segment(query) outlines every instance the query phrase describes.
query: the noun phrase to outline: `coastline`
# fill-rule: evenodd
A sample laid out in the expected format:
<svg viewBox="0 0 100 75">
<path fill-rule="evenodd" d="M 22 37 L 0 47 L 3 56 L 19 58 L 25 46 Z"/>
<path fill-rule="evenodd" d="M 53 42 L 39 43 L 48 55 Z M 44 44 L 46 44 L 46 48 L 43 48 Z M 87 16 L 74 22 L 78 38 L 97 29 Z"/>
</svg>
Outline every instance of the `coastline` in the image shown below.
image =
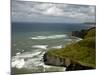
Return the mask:
<svg viewBox="0 0 100 75">
<path fill-rule="evenodd" d="M 84 70 L 95 69 L 96 67 L 96 62 L 94 61 L 96 61 L 95 57 L 96 59 L 95 54 L 96 54 L 95 51 L 95 29 L 97 28 L 93 27 L 91 28 L 86 30 L 74 31 L 73 30 L 72 35 L 83 39 L 84 40 L 81 40 L 70 45 L 64 48 L 58 49 L 56 49 L 50 50 L 45 53 L 43 57 L 44 61 L 44 62 L 46 65 L 59 66 L 66 67 L 66 71 L 79 70 Z M 83 50 L 83 51 L 81 50 L 82 48 Z M 92 44 L 93 42 L 93 46 Z M 83 44 L 84 43 L 86 44 Z M 76 49 L 78 50 L 75 50 Z"/>
</svg>

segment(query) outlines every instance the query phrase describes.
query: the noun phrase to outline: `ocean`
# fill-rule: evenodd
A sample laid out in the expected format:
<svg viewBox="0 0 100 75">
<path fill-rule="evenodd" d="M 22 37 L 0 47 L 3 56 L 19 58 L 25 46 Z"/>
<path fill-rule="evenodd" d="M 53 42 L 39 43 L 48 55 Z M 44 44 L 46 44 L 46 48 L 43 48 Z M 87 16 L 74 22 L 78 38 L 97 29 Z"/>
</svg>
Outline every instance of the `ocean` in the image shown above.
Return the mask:
<svg viewBox="0 0 100 75">
<path fill-rule="evenodd" d="M 12 25 L 11 28 L 12 29 L 11 32 L 12 32 L 11 39 L 11 62 L 12 74 L 21 74 L 32 73 L 49 72 L 60 72 L 65 71 L 65 67 L 61 67 L 51 66 L 45 65 L 43 61 L 43 54 L 47 51 L 53 49 L 58 49 L 63 47 L 68 44 L 70 44 L 73 40 L 76 41 L 80 40 L 80 38 L 75 37 L 71 36 L 71 32 L 73 31 L 77 31 L 78 30 L 90 28 L 90 26 L 86 24 L 82 23 L 83 24 L 77 23 L 73 24 L 63 23 L 17 23 L 15 22 L 10 25 Z"/>
</svg>

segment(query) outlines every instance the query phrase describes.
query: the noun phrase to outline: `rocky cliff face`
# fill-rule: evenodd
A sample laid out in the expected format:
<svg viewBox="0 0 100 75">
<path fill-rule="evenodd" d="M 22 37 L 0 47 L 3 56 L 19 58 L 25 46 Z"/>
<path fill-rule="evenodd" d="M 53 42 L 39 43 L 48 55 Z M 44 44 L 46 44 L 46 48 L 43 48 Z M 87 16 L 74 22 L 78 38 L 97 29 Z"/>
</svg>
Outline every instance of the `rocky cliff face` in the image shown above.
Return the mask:
<svg viewBox="0 0 100 75">
<path fill-rule="evenodd" d="M 44 63 L 48 65 L 61 66 L 65 66 L 65 67 L 70 65 L 71 63 L 70 59 L 66 58 L 67 59 L 55 56 L 50 56 L 46 53 L 45 52 L 43 59 L 44 59 Z"/>
<path fill-rule="evenodd" d="M 88 32 L 90 30 L 95 29 L 95 27 L 93 27 L 89 29 L 85 29 L 78 31 L 72 31 L 72 36 L 75 36 L 80 38 L 84 38 L 84 37 Z"/>
<path fill-rule="evenodd" d="M 45 52 L 43 59 L 44 59 L 44 63 L 47 65 L 58 66 L 66 67 L 66 71 L 80 70 L 83 70 L 94 69 L 94 68 L 86 66 L 84 66 L 80 64 L 77 62 L 70 60 L 72 59 L 66 58 L 67 59 L 55 56 L 48 56 L 47 52 L 46 54 Z"/>
<path fill-rule="evenodd" d="M 80 38 L 84 38 L 85 37 L 83 36 L 87 34 L 87 30 L 83 30 L 79 31 L 72 31 L 72 36 L 75 36 Z"/>
<path fill-rule="evenodd" d="M 75 36 L 80 38 L 84 38 L 84 37 L 87 33 L 88 30 L 82 30 L 80 31 L 72 31 L 72 36 Z"/>
</svg>

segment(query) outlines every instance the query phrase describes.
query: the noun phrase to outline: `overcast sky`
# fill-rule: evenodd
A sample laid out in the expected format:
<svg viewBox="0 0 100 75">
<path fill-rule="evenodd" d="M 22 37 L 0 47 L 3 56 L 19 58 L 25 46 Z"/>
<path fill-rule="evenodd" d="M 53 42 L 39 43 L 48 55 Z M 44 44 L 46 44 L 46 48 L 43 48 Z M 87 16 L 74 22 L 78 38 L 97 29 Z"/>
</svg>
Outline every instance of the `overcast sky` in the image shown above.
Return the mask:
<svg viewBox="0 0 100 75">
<path fill-rule="evenodd" d="M 29 1 L 24 1 L 12 0 L 12 22 L 46 22 L 55 23 L 53 22 L 60 23 L 73 23 L 88 22 L 95 22 L 95 6 L 79 5 L 63 4 L 48 3 L 44 3 Z"/>
</svg>

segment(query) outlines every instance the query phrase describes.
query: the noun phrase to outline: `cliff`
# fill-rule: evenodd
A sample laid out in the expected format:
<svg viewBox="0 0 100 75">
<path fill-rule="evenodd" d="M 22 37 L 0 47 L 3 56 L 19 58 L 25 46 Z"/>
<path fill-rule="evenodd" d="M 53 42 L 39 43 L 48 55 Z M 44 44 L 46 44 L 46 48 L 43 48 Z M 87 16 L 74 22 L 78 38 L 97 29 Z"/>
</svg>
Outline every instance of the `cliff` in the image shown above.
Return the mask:
<svg viewBox="0 0 100 75">
<path fill-rule="evenodd" d="M 73 43 L 69 45 L 64 48 L 60 49 L 56 49 L 50 50 L 45 53 L 43 59 L 44 57 L 44 63 L 48 65 L 61 66 L 62 66 L 66 67 L 66 71 L 73 70 L 80 70 L 95 69 L 96 67 L 96 61 L 95 63 L 96 59 L 96 57 L 95 53 L 96 55 L 95 44 L 95 35 L 96 37 L 95 31 L 96 29 L 94 28 L 90 28 L 92 29 L 84 30 L 83 32 L 83 30 L 78 33 L 82 33 L 81 35 L 84 39 L 76 43 Z"/>
</svg>

